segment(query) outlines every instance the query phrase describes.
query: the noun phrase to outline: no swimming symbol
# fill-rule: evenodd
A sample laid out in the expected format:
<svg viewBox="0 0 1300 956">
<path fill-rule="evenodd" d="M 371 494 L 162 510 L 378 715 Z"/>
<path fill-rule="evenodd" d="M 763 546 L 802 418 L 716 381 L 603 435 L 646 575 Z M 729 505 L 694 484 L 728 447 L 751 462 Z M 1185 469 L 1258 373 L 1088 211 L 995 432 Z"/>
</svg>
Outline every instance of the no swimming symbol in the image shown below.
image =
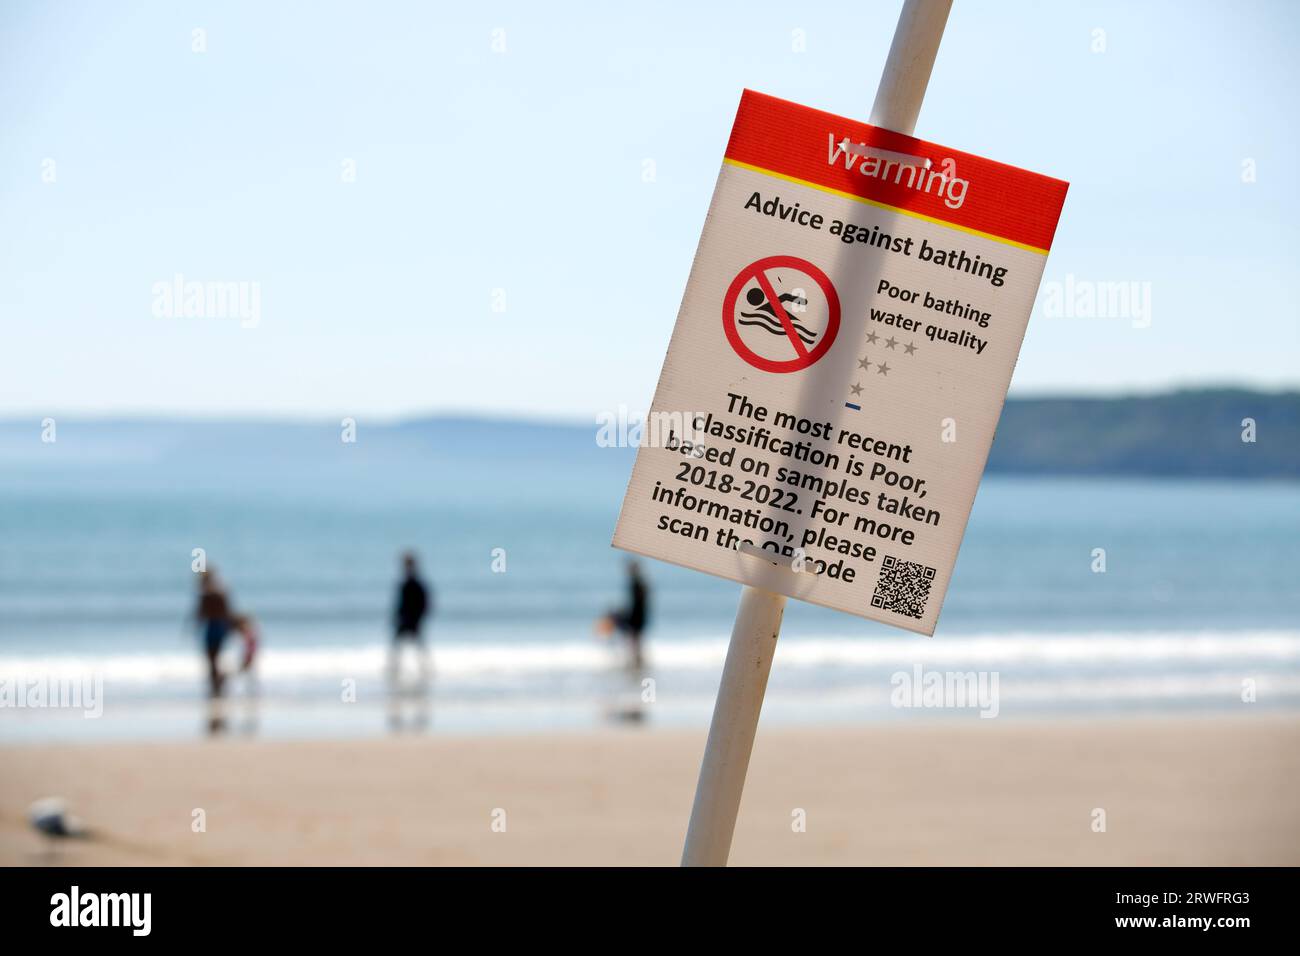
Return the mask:
<svg viewBox="0 0 1300 956">
<path fill-rule="evenodd" d="M 840 305 L 837 293 L 825 273 L 808 261 L 796 257 L 780 255 L 758 260 L 740 271 L 725 292 L 722 311 L 723 328 L 729 343 L 745 362 L 764 371 L 779 373 L 795 372 L 810 367 L 830 350 L 840 326 Z"/>
</svg>

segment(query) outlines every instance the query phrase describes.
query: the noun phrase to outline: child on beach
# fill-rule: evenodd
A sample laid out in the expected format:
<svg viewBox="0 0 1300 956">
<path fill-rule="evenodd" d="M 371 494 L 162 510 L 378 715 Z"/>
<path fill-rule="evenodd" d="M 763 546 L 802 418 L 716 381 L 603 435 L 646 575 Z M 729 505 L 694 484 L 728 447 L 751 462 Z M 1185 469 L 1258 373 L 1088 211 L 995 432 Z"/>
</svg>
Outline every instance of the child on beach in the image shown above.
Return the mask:
<svg viewBox="0 0 1300 956">
<path fill-rule="evenodd" d="M 250 673 L 255 659 L 260 641 L 260 630 L 254 617 L 250 614 L 240 614 L 235 617 L 233 622 L 234 628 L 240 635 L 243 641 L 243 653 L 240 668 L 240 673 Z"/>
</svg>

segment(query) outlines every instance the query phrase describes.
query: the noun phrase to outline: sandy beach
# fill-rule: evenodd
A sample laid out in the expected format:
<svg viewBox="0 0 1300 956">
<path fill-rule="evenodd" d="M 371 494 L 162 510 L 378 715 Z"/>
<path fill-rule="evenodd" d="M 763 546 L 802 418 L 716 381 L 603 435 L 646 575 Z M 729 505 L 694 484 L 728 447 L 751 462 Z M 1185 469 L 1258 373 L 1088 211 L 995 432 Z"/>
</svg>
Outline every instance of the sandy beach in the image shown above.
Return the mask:
<svg viewBox="0 0 1300 956">
<path fill-rule="evenodd" d="M 629 730 L 567 735 L 288 742 L 237 740 L 97 746 L 11 747 L 0 750 L 0 864 L 31 864 L 505 864 L 676 865 L 706 732 Z M 732 854 L 733 865 L 939 864 L 1218 865 L 1300 864 L 1300 717 L 1269 716 L 1209 719 L 1159 718 L 1037 722 L 983 721 L 823 729 L 760 728 Z M 97 831 L 96 839 L 66 843 L 50 853 L 23 818 L 31 799 L 59 794 Z M 1094 807 L 1106 811 L 1106 833 L 1092 832 Z M 192 831 L 196 808 L 205 815 L 206 832 Z M 806 831 L 791 826 L 801 809 Z"/>
</svg>

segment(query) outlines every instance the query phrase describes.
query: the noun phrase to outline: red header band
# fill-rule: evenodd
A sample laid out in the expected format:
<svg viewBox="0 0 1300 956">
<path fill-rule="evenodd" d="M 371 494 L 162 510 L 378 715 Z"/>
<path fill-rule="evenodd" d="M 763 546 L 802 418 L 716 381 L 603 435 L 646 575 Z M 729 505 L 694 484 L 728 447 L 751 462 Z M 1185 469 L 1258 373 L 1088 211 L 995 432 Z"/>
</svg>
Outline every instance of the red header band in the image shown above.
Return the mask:
<svg viewBox="0 0 1300 956">
<path fill-rule="evenodd" d="M 729 164 L 753 169 L 822 190 L 843 195 L 1043 253 L 1050 248 L 1067 190 L 1066 182 L 745 89 L 725 156 Z"/>
</svg>

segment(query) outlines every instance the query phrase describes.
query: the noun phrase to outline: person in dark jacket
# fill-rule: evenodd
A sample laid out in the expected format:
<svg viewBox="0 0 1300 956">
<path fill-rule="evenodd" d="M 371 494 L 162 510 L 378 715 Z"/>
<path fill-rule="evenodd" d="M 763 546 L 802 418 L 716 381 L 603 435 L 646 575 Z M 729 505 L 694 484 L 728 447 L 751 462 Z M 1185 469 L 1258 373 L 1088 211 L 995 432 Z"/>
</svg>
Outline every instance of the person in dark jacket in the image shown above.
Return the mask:
<svg viewBox="0 0 1300 956">
<path fill-rule="evenodd" d="M 428 674 L 428 655 L 423 639 L 422 624 L 432 610 L 432 594 L 419 575 L 417 559 L 413 552 L 407 552 L 402 556 L 403 578 L 399 586 L 394 620 L 395 630 L 395 641 L 390 663 L 390 675 L 395 687 L 400 669 L 400 657 L 403 643 L 410 641 L 415 646 L 419 659 L 421 685 L 426 685 Z"/>
<path fill-rule="evenodd" d="M 404 575 L 399 590 L 396 614 L 396 635 L 397 639 L 410 638 L 419 640 L 421 636 L 421 624 L 429 610 L 430 603 L 428 590 L 419 576 L 416 556 L 408 551 L 403 557 L 403 565 Z"/>
<path fill-rule="evenodd" d="M 627 562 L 628 584 L 628 603 L 624 608 L 611 615 L 614 626 L 623 634 L 628 642 L 632 666 L 638 668 L 643 665 L 642 634 L 648 622 L 649 612 L 649 595 L 648 586 L 641 572 L 639 564 L 634 559 Z"/>
</svg>

